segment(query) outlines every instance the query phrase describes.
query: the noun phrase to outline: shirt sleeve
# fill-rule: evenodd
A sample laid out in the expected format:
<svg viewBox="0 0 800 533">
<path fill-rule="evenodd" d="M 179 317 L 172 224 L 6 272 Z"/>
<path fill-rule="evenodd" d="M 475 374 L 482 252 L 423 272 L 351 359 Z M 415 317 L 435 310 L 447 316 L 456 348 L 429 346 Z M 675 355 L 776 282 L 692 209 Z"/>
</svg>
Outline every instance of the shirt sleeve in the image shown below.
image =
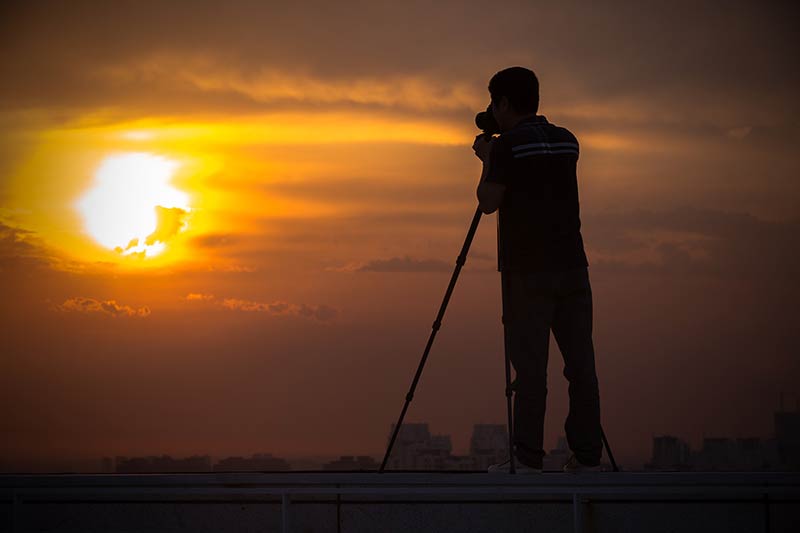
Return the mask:
<svg viewBox="0 0 800 533">
<path fill-rule="evenodd" d="M 505 185 L 507 185 L 509 180 L 510 162 L 511 157 L 510 150 L 505 140 L 500 136 L 493 141 L 490 157 L 489 168 L 485 181 Z"/>
</svg>

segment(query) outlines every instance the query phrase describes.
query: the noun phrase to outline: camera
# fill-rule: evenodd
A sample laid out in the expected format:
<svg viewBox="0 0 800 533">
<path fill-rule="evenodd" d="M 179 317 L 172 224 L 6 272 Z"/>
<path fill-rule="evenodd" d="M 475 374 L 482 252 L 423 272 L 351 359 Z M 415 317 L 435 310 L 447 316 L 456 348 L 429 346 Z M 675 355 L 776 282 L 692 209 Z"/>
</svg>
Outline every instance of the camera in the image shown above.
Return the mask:
<svg viewBox="0 0 800 533">
<path fill-rule="evenodd" d="M 475 122 L 477 127 L 482 130 L 484 135 L 490 137 L 494 134 L 500 134 L 500 128 L 493 115 L 490 103 L 487 107 L 486 111 L 482 111 L 477 114 L 475 118 Z"/>
</svg>

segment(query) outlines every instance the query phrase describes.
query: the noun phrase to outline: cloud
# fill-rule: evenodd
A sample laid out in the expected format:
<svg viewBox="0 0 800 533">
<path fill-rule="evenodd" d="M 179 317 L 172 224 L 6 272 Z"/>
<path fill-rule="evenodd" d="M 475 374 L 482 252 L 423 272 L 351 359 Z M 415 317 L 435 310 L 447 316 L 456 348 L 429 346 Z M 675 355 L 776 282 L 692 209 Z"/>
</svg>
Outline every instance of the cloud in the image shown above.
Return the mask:
<svg viewBox="0 0 800 533">
<path fill-rule="evenodd" d="M 324 322 L 333 320 L 338 314 L 338 309 L 324 304 L 317 305 L 297 304 L 281 301 L 263 302 L 234 298 L 226 298 L 218 299 L 214 295 L 201 293 L 190 293 L 184 298 L 188 301 L 204 301 L 234 311 L 265 313 L 270 315 L 281 316 L 296 316 L 318 320 Z"/>
<path fill-rule="evenodd" d="M 189 301 L 207 301 L 212 300 L 215 298 L 213 294 L 195 293 L 190 293 L 186 295 L 185 299 Z"/>
<path fill-rule="evenodd" d="M 309 318 L 313 318 L 320 321 L 329 321 L 336 317 L 338 313 L 336 309 L 324 304 L 316 306 L 311 306 L 304 304 L 290 304 L 282 301 L 268 302 L 258 302 L 254 301 L 230 298 L 227 298 L 222 301 L 222 305 L 228 309 L 249 312 L 263 312 L 273 315 L 291 315 Z"/>
<path fill-rule="evenodd" d="M 470 250 L 468 254 L 467 260 L 472 259 L 488 261 L 494 261 L 496 258 L 496 254 L 475 250 Z"/>
<path fill-rule="evenodd" d="M 224 265 L 214 265 L 212 264 L 207 266 L 206 270 L 210 272 L 240 273 L 251 273 L 255 272 L 259 269 L 254 266 L 234 264 Z"/>
<path fill-rule="evenodd" d="M 403 257 L 394 257 L 387 259 L 376 259 L 365 262 L 360 262 L 350 263 L 341 267 L 327 269 L 329 270 L 343 272 L 436 272 L 453 270 L 455 267 L 455 263 L 451 264 L 442 260 L 430 259 L 416 259 L 406 255 Z"/>
<path fill-rule="evenodd" d="M 350 203 L 361 205 L 383 205 L 417 207 L 425 206 L 442 207 L 465 193 L 463 180 L 446 179 L 439 177 L 419 182 L 408 180 L 388 180 L 380 176 L 365 175 L 358 177 L 349 177 L 331 176 L 324 179 L 286 180 L 273 180 L 258 187 L 259 191 L 264 191 L 274 196 L 284 196 L 340 205 Z M 455 151 L 442 151 L 429 154 L 433 157 L 451 157 Z M 391 151 L 386 157 L 406 157 L 407 154 Z M 458 155 L 463 155 L 467 151 L 456 148 Z M 428 168 L 423 168 L 421 172 L 436 172 Z M 418 155 L 420 150 L 416 149 Z"/>
<path fill-rule="evenodd" d="M 437 80 L 426 76 L 402 74 L 386 75 L 368 74 L 346 79 L 324 79 L 309 71 L 292 71 L 262 66 L 256 70 L 231 64 L 226 58 L 195 54 L 162 54 L 133 63 L 108 66 L 97 72 L 99 78 L 113 85 L 128 85 L 143 80 L 201 92 L 239 95 L 258 103 L 286 103 L 294 102 L 317 105 L 350 104 L 425 111 L 440 110 L 475 109 L 484 98 L 482 89 L 454 80 Z"/>
<path fill-rule="evenodd" d="M 136 308 L 126 305 L 120 305 L 114 300 L 100 300 L 88 297 L 73 297 L 65 301 L 61 304 L 54 306 L 54 310 L 65 312 L 98 313 L 108 315 L 115 317 L 148 317 L 151 313 L 149 307 L 145 306 Z"/>
<path fill-rule="evenodd" d="M 625 272 L 636 272 L 672 276 L 701 276 L 719 279 L 736 279 L 758 284 L 765 280 L 786 282 L 795 279 L 800 272 L 800 251 L 795 243 L 800 230 L 800 219 L 766 220 L 747 213 L 685 206 L 661 211 L 640 209 L 639 210 L 582 214 L 582 233 L 591 269 Z M 333 272 L 372 272 L 397 273 L 453 271 L 456 261 L 417 258 L 407 255 L 347 263 L 342 266 L 326 268 Z M 466 269 L 474 271 L 495 270 L 478 266 L 480 260 L 495 261 L 495 255 L 476 251 L 469 254 Z M 470 269 L 470 259 L 475 260 Z"/>
<path fill-rule="evenodd" d="M 734 128 L 727 131 L 727 135 L 733 138 L 742 139 L 748 135 L 752 130 L 752 126 L 743 126 L 741 127 Z"/>
<path fill-rule="evenodd" d="M 753 95 L 759 95 L 759 117 L 792 117 L 798 80 L 793 30 L 798 8 L 791 2 L 778 3 L 766 9 L 752 2 L 730 2 L 727 9 L 685 2 L 641 9 L 633 2 L 605 9 L 578 2 L 541 3 L 499 2 L 489 14 L 481 2 L 397 2 L 377 0 L 368 4 L 340 4 L 333 11 L 325 1 L 290 4 L 234 2 L 222 13 L 212 2 L 115 2 L 107 4 L 71 2 L 68 10 L 42 3 L 21 2 L 5 9 L 0 43 L 7 52 L 0 59 L 0 104 L 10 108 L 49 106 L 60 108 L 98 106 L 169 113 L 214 109 L 250 113 L 258 106 L 296 102 L 312 107 L 346 104 L 427 110 L 456 109 L 474 112 L 476 98 L 485 104 L 487 79 L 502 66 L 527 63 L 542 74 L 543 104 L 565 103 L 564 111 L 574 107 L 593 108 L 625 101 L 625 114 L 645 110 L 648 121 L 738 121 L 752 110 Z M 741 64 L 749 65 L 747 75 L 742 75 Z M 97 91 L 86 91 L 87 82 Z"/>
<path fill-rule="evenodd" d="M 37 232 L 20 227 L 9 225 L 0 220 L 0 272 L 11 273 L 17 273 L 24 276 L 30 276 L 34 271 L 48 270 L 62 272 L 84 273 L 88 267 L 102 269 L 105 265 L 98 264 L 88 265 L 70 259 L 58 253 L 42 241 Z"/>
<path fill-rule="evenodd" d="M 10 226 L 0 222 L 0 272 L 10 269 L 37 268 L 48 265 L 39 245 L 35 243 L 35 236 L 34 232 L 21 228 Z"/>
<path fill-rule="evenodd" d="M 689 207 L 661 211 L 644 210 L 584 215 L 582 230 L 591 265 L 601 268 L 659 273 L 724 277 L 747 278 L 754 282 L 762 280 L 796 280 L 800 252 L 795 243 L 800 227 L 800 219 L 770 221 L 745 213 Z"/>
<path fill-rule="evenodd" d="M 201 235 L 192 238 L 192 243 L 196 246 L 202 248 L 217 248 L 231 246 L 240 240 L 238 236 L 232 234 L 212 233 Z"/>
<path fill-rule="evenodd" d="M 185 219 L 188 214 L 186 210 L 175 207 L 168 208 L 161 206 L 156 206 L 157 222 L 155 231 L 146 237 L 145 244 L 150 245 L 160 242 L 167 242 L 171 237 L 179 232 L 185 223 Z"/>
</svg>

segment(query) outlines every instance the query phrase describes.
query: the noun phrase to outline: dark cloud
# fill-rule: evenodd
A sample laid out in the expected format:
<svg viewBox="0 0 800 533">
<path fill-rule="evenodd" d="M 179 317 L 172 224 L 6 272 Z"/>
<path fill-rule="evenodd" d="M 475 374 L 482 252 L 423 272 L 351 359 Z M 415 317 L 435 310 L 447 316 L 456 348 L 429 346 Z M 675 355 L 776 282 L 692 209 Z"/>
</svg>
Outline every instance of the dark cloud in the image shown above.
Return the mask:
<svg viewBox="0 0 800 533">
<path fill-rule="evenodd" d="M 14 270 L 35 269 L 47 266 L 48 262 L 40 246 L 31 242 L 35 237 L 35 233 L 26 229 L 10 226 L 0 222 L 0 271 Z"/>
<path fill-rule="evenodd" d="M 64 272 L 84 272 L 88 266 L 104 268 L 103 264 L 86 265 L 67 258 L 50 247 L 41 239 L 37 232 L 0 222 L 0 272 L 5 273 L 5 281 L 11 282 L 11 274 L 18 274 L 22 277 L 29 278 L 44 271 L 51 272 L 55 271 Z"/>
</svg>

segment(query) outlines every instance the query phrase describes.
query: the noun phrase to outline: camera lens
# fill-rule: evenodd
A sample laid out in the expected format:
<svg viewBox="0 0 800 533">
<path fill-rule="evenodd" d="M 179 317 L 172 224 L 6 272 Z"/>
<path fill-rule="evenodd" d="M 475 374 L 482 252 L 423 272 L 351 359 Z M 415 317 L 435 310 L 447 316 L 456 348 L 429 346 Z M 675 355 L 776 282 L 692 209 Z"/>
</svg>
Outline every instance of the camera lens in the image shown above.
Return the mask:
<svg viewBox="0 0 800 533">
<path fill-rule="evenodd" d="M 500 133 L 498 125 L 493 115 L 490 104 L 485 111 L 480 112 L 476 115 L 475 120 L 476 126 L 484 132 L 484 134 L 491 135 L 496 133 Z"/>
</svg>

